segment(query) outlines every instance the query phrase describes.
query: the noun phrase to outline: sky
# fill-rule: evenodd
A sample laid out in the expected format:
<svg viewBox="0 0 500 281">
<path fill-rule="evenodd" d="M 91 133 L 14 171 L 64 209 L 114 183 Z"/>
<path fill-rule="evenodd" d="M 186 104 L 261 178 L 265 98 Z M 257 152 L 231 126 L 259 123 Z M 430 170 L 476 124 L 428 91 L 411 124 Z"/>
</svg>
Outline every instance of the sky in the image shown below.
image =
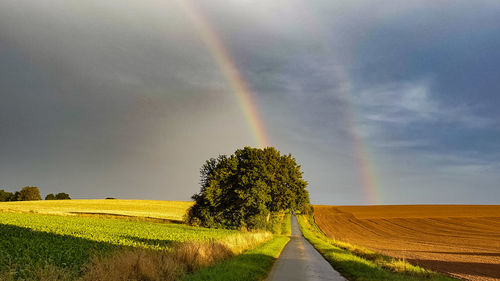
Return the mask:
<svg viewBox="0 0 500 281">
<path fill-rule="evenodd" d="M 440 1 L 200 0 L 139 1 L 125 0 L 0 0 L 0 189 L 13 191 L 28 185 L 38 186 L 43 194 L 67 191 L 74 198 L 100 198 L 111 197 L 136 199 L 187 200 L 199 190 L 199 169 L 205 160 L 247 146 L 260 147 L 259 136 L 285 154 L 291 153 L 302 167 L 313 204 L 348 205 L 381 204 L 500 204 L 500 156 L 500 1 Z M 241 84 L 249 91 L 241 93 Z M 254 110 L 249 120 L 248 109 Z"/>
</svg>

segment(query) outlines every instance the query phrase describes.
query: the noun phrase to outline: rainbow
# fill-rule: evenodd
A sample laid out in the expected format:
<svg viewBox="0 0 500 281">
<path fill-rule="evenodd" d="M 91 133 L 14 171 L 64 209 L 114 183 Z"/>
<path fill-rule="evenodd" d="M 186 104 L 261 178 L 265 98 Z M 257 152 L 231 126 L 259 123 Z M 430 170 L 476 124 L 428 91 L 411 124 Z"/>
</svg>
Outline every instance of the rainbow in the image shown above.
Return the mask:
<svg viewBox="0 0 500 281">
<path fill-rule="evenodd" d="M 374 157 L 370 153 L 369 145 L 360 134 L 359 129 L 359 122 L 357 119 L 358 114 L 355 105 L 354 107 L 352 84 L 350 79 L 342 67 L 334 70 L 334 75 L 339 85 L 339 93 L 346 105 L 345 116 L 345 121 L 348 134 L 351 141 L 351 145 L 354 153 L 354 157 L 365 199 L 367 204 L 382 204 L 382 193 L 377 177 L 376 166 L 373 161 Z"/>
<path fill-rule="evenodd" d="M 229 52 L 225 47 L 222 40 L 219 37 L 210 23 L 205 17 L 200 8 L 191 0 L 178 0 L 177 2 L 184 12 L 187 17 L 199 32 L 204 43 L 209 50 L 224 76 L 232 88 L 234 92 L 245 117 L 254 136 L 256 145 L 261 148 L 269 147 L 269 140 L 254 99 L 254 95 L 251 91 L 234 62 Z"/>
<path fill-rule="evenodd" d="M 262 148 L 267 147 L 269 143 L 265 128 L 261 119 L 254 99 L 254 95 L 236 66 L 229 52 L 226 48 L 213 27 L 204 15 L 201 9 L 191 0 L 178 0 L 176 1 L 190 21 L 198 31 L 204 43 L 219 67 L 222 73 L 232 88 L 234 92 L 255 139 L 255 143 Z M 347 104 L 348 108 L 346 115 L 346 122 L 351 140 L 357 167 L 366 199 L 367 204 L 381 204 L 381 191 L 377 182 L 375 167 L 371 160 L 368 144 L 363 140 L 358 131 L 358 122 L 356 120 L 356 111 L 353 105 L 350 80 L 343 70 L 338 70 L 335 77 L 341 84 L 341 90 Z M 316 17 L 309 15 L 309 24 L 312 24 L 315 32 L 322 29 L 320 24 L 316 23 Z M 324 51 L 330 51 L 329 47 L 325 44 Z"/>
<path fill-rule="evenodd" d="M 358 168 L 359 174 L 366 199 L 367 204 L 381 204 L 381 192 L 378 185 L 375 171 L 375 167 L 372 163 L 369 151 L 368 150 L 368 145 L 363 142 L 363 139 L 360 135 L 357 128 L 354 115 L 351 110 L 346 116 L 350 137 L 352 141 L 353 148 L 354 148 L 356 164 Z M 352 107 L 351 103 L 349 106 Z"/>
<path fill-rule="evenodd" d="M 346 126 L 350 140 L 358 173 L 366 202 L 368 204 L 381 204 L 383 195 L 377 176 L 375 160 L 370 151 L 370 145 L 359 133 L 360 122 L 355 118 L 359 115 L 354 104 L 353 97 L 354 98 L 351 79 L 342 67 L 336 67 L 333 72 L 333 78 L 338 84 L 338 94 L 343 97 L 346 107 L 345 114 Z M 315 16 L 314 10 L 309 7 L 306 0 L 295 2 L 301 5 L 301 10 L 308 19 L 303 22 L 308 25 L 311 30 L 310 34 L 322 34 L 318 38 L 318 42 L 323 42 L 322 47 L 322 51 L 331 57 L 335 57 L 335 53 L 325 39 L 327 32 L 323 29 L 323 25 L 316 20 L 321 17 Z"/>
</svg>

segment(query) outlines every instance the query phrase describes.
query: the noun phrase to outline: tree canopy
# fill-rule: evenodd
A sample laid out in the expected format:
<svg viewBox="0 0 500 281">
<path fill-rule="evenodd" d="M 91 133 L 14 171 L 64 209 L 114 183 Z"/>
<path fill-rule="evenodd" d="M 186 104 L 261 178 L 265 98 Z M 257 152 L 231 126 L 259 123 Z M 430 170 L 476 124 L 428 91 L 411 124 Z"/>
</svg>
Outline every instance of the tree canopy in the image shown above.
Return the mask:
<svg viewBox="0 0 500 281">
<path fill-rule="evenodd" d="M 18 201 L 22 201 L 41 200 L 41 196 L 38 187 L 34 187 L 26 186 L 27 187 L 23 187 L 19 193 Z"/>
<path fill-rule="evenodd" d="M 25 186 L 21 190 L 14 193 L 10 192 L 0 189 L 0 202 L 11 201 L 24 201 L 37 200 L 41 200 L 41 196 L 38 187 L 32 186 Z M 64 200 L 71 199 L 69 194 L 62 192 L 54 195 L 53 193 L 47 194 L 44 200 Z"/>
<path fill-rule="evenodd" d="M 71 199 L 69 194 L 62 192 L 61 193 L 57 193 L 55 196 L 55 199 L 58 200 L 67 200 Z"/>
<path fill-rule="evenodd" d="M 189 223 L 210 227 L 240 228 L 259 229 L 265 228 L 269 220 L 270 213 L 284 211 L 290 209 L 300 211 L 309 210 L 309 196 L 306 189 L 307 183 L 302 177 L 302 171 L 294 158 L 290 155 L 281 155 L 279 151 L 271 147 L 262 149 L 246 147 L 237 151 L 232 155 L 228 156 L 224 155 L 207 160 L 201 169 L 201 192 L 192 196 L 195 202 L 188 212 L 187 219 Z"/>
<path fill-rule="evenodd" d="M 11 192 L 4 191 L 3 189 L 1 190 L 0 191 L 0 202 L 11 201 L 15 201 L 14 194 Z"/>
<path fill-rule="evenodd" d="M 56 200 L 56 196 L 54 194 L 50 193 L 51 194 L 47 194 L 45 198 L 45 200 Z"/>
</svg>

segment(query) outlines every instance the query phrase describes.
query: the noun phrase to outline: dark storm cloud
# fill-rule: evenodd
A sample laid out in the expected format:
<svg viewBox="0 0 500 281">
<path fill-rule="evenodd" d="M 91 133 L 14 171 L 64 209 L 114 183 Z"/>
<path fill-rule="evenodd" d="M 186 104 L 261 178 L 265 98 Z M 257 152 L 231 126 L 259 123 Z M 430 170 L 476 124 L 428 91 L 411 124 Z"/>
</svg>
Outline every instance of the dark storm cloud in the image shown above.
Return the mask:
<svg viewBox="0 0 500 281">
<path fill-rule="evenodd" d="M 499 194 L 493 185 L 498 181 L 496 161 L 500 155 L 497 83 L 500 40 L 499 4 L 494 1 L 423 2 L 419 1 L 226 1 L 194 1 L 219 36 L 252 90 L 273 144 L 284 152 L 291 152 L 302 165 L 315 203 L 360 204 L 365 202 L 355 158 L 356 150 L 350 132 L 354 130 L 361 136 L 370 154 L 368 158 L 377 171 L 385 203 L 492 203 Z M 0 1 L 0 135 L 0 185 L 12 189 L 28 184 L 38 184 L 45 192 L 68 191 L 78 197 L 101 197 L 109 195 L 134 198 L 186 199 L 197 190 L 198 168 L 206 158 L 233 151 L 237 147 L 255 144 L 236 99 L 197 30 L 174 1 L 27 1 L 5 1 Z"/>
</svg>

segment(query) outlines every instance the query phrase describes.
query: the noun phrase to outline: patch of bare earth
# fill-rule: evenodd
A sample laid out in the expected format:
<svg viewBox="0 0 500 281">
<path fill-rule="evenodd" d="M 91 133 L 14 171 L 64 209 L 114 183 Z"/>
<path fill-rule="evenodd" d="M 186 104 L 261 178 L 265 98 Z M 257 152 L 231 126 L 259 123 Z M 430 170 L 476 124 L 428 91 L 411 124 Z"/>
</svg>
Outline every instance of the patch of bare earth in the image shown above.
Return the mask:
<svg viewBox="0 0 500 281">
<path fill-rule="evenodd" d="M 479 280 L 483 281 L 500 280 L 500 205 L 395 205 L 393 206 L 315 206 L 315 221 L 324 233 L 331 238 L 361 246 L 391 256 L 405 259 L 413 264 L 468 280 Z"/>
</svg>

